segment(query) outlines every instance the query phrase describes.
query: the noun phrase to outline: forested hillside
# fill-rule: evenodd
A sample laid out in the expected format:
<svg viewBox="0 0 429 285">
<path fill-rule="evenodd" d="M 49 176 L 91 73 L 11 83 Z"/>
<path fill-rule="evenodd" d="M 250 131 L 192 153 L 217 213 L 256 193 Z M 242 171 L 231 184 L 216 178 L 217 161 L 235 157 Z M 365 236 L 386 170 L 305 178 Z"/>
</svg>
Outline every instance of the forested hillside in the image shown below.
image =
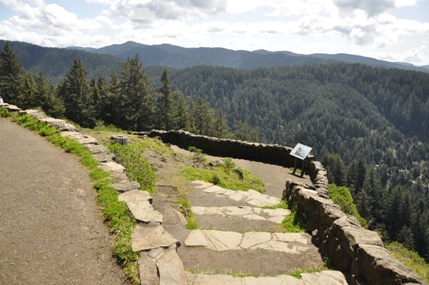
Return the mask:
<svg viewBox="0 0 429 285">
<path fill-rule="evenodd" d="M 0 45 L 1 49 L 8 42 L 10 46 L 17 54 L 21 62 L 26 70 L 32 73 L 42 72 L 47 79 L 54 83 L 58 83 L 61 79 L 65 77 L 73 59 L 79 59 L 83 60 L 88 71 L 91 77 L 107 76 L 111 72 L 118 69 L 119 64 L 122 60 L 112 55 L 100 54 L 95 54 L 83 51 L 73 49 L 55 48 L 49 48 L 22 42 L 11 41 L 13 42 L 0 40 Z"/>
<path fill-rule="evenodd" d="M 312 152 L 327 168 L 330 182 L 349 187 L 361 215 L 368 220 L 370 228 L 379 230 L 386 241 L 397 240 L 429 259 L 429 77 L 428 73 L 370 67 L 365 65 L 344 63 L 304 65 L 291 67 L 286 66 L 248 70 L 208 66 L 200 66 L 182 69 L 167 69 L 160 67 L 151 67 L 144 69 L 139 56 L 130 57 L 112 70 L 103 70 L 109 77 L 90 78 L 85 59 L 77 58 L 70 59 L 68 70 L 57 85 L 52 84 L 44 73 L 32 74 L 23 69 L 19 57 L 7 43 L 0 55 L 0 93 L 6 101 L 27 108 L 39 107 L 54 117 L 64 116 L 86 128 L 111 124 L 127 130 L 184 129 L 199 134 L 294 146 L 298 142 L 314 147 Z"/>
</svg>

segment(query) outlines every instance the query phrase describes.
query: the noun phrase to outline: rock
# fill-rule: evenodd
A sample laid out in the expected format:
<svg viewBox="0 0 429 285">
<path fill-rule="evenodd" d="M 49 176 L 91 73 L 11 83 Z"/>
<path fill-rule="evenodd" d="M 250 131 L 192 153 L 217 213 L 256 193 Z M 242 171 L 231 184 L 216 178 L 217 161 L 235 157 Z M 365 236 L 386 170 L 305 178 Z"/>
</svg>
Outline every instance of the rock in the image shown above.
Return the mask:
<svg viewBox="0 0 429 285">
<path fill-rule="evenodd" d="M 301 254 L 309 249 L 309 247 L 307 246 L 301 246 L 289 243 L 277 241 L 271 241 L 258 245 L 256 248 L 282 252 L 292 254 Z"/>
<path fill-rule="evenodd" d="M 186 227 L 186 226 L 188 223 L 188 221 L 187 221 L 185 216 L 180 212 L 175 209 L 174 210 L 175 212 L 178 217 L 179 220 L 182 225 L 182 226 Z"/>
<path fill-rule="evenodd" d="M 114 188 L 118 191 L 123 192 L 135 190 L 137 190 L 140 188 L 140 184 L 138 182 L 134 181 L 127 181 L 125 182 L 119 183 L 115 183 L 111 185 Z"/>
<path fill-rule="evenodd" d="M 212 186 L 214 185 L 211 183 L 210 183 L 200 180 L 196 180 L 191 182 L 191 186 L 192 186 L 196 189 L 205 189 Z"/>
<path fill-rule="evenodd" d="M 208 193 L 212 193 L 221 194 L 225 193 L 226 190 L 227 192 L 227 190 L 221 187 L 214 185 L 213 186 L 209 186 L 209 187 L 204 189 L 203 191 Z"/>
<path fill-rule="evenodd" d="M 194 274 L 187 272 L 186 271 L 188 284 L 197 285 L 242 285 L 242 278 L 236 277 L 235 278 L 229 275 L 210 275 L 198 274 Z"/>
<path fill-rule="evenodd" d="M 132 235 L 132 250 L 137 251 L 148 250 L 161 247 L 168 247 L 174 244 L 178 246 L 180 245 L 180 242 L 170 234 L 161 226 L 146 226 L 139 224 L 134 228 Z"/>
<path fill-rule="evenodd" d="M 47 117 L 47 116 L 37 110 L 33 110 L 29 109 L 30 110 L 25 110 L 26 113 L 32 117 L 36 119 L 40 119 L 39 120 Z"/>
<path fill-rule="evenodd" d="M 117 163 L 112 161 L 113 162 L 110 162 L 100 163 L 99 167 L 103 170 L 108 172 L 113 171 L 124 171 L 125 169 L 126 168 Z M 92 146 L 96 146 L 98 145 L 94 145 Z M 84 145 L 87 146 L 89 145 Z"/>
<path fill-rule="evenodd" d="M 120 171 L 112 171 L 109 176 L 110 177 L 114 179 L 116 183 L 120 183 L 130 181 L 126 174 L 125 174 L 123 170 L 118 170 Z"/>
<path fill-rule="evenodd" d="M 149 257 L 145 255 L 141 255 L 141 256 L 138 261 L 139 273 L 141 285 L 158 285 L 159 283 L 159 279 L 157 271 L 157 267 L 154 261 Z"/>
<path fill-rule="evenodd" d="M 181 260 L 178 255 L 175 247 L 169 248 L 165 250 L 164 254 L 156 261 L 156 265 L 160 276 L 160 280 L 159 285 L 187 285 L 186 277 L 183 265 Z"/>
<path fill-rule="evenodd" d="M 378 246 L 362 245 L 357 250 L 356 262 L 355 267 L 364 278 L 371 284 L 386 284 L 397 285 L 409 283 L 420 284 L 426 284 L 418 275 L 409 268 L 405 266 L 396 259 L 384 248 Z"/>
<path fill-rule="evenodd" d="M 267 214 L 272 217 L 277 216 L 281 216 L 285 217 L 291 214 L 291 210 L 287 209 L 283 209 L 279 208 L 280 209 L 264 209 L 261 211 L 265 214 Z"/>
<path fill-rule="evenodd" d="M 292 276 L 286 275 L 279 275 L 281 276 L 273 277 L 245 277 L 243 278 L 244 282 L 245 285 L 268 285 L 266 284 L 273 285 L 300 285 L 300 280 Z"/>
<path fill-rule="evenodd" d="M 59 134 L 62 136 L 71 138 L 76 139 L 80 139 L 84 137 L 84 136 L 81 132 L 69 131 L 63 131 Z"/>
<path fill-rule="evenodd" d="M 127 202 L 126 202 L 129 209 L 137 221 L 138 220 L 147 223 L 157 223 L 161 224 L 163 220 L 163 215 L 159 212 L 155 210 L 154 209 L 152 205 L 147 201 L 129 201 Z"/>
<path fill-rule="evenodd" d="M 84 145 L 87 144 L 96 144 L 97 146 L 98 142 L 95 138 L 87 136 L 82 137 L 84 138 L 79 138 L 78 141 L 79 143 Z"/>
<path fill-rule="evenodd" d="M 119 195 L 118 198 L 119 201 L 129 202 L 136 201 L 148 201 L 151 205 L 152 201 L 152 198 L 148 192 L 147 191 L 137 190 L 130 190 Z"/>
<path fill-rule="evenodd" d="M 252 247 L 253 246 L 270 241 L 272 239 L 272 235 L 270 233 L 266 232 L 245 232 L 243 236 L 240 246 L 240 247 L 244 249 L 248 249 Z"/>
<path fill-rule="evenodd" d="M 106 162 L 110 162 L 114 160 L 115 156 L 114 154 L 110 153 L 96 153 L 98 154 L 93 154 L 93 158 L 99 162 L 99 163 Z"/>
<path fill-rule="evenodd" d="M 208 246 L 209 249 L 220 251 L 234 250 L 238 250 L 242 239 L 242 234 L 235 232 L 220 231 L 212 230 L 203 230 L 202 232 L 209 241 L 210 241 L 211 245 Z"/>
<path fill-rule="evenodd" d="M 228 207 L 220 207 L 220 209 L 225 215 L 230 216 L 240 216 L 252 214 L 252 208 L 248 207 L 235 207 L 232 206 Z"/>
<path fill-rule="evenodd" d="M 348 285 L 348 284 L 344 275 L 344 274 L 338 271 L 321 271 L 323 272 L 307 273 L 302 273 L 301 276 L 304 285 Z M 379 284 L 388 284 L 386 283 L 376 283 Z"/>
<path fill-rule="evenodd" d="M 102 145 L 88 144 L 83 145 L 91 152 L 94 154 L 104 153 L 108 153 L 109 151 L 110 150 L 106 147 Z"/>
<path fill-rule="evenodd" d="M 305 244 L 311 244 L 311 238 L 309 234 L 303 233 L 275 233 L 272 235 L 276 238 L 273 240 L 276 240 L 284 242 L 293 242 Z"/>
<path fill-rule="evenodd" d="M 190 247 L 199 246 L 205 247 L 209 245 L 209 243 L 201 231 L 202 230 L 194 230 L 190 232 L 185 241 L 185 245 Z"/>
</svg>

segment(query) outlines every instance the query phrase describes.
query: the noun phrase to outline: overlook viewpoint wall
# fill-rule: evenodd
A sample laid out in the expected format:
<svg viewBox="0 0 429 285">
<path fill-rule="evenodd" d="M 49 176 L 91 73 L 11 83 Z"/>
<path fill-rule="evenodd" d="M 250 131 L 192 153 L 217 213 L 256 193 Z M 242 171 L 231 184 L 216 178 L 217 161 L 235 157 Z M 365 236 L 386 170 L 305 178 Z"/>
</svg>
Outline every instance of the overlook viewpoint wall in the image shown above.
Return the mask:
<svg viewBox="0 0 429 285">
<path fill-rule="evenodd" d="M 347 215 L 329 198 L 327 173 L 320 162 L 316 161 L 313 155 L 308 157 L 305 166 L 305 173 L 310 176 L 313 186 L 301 185 L 291 181 L 286 181 L 283 198 L 287 199 L 292 207 L 298 207 L 298 212 L 307 222 L 307 230 L 312 236 L 312 242 L 318 247 L 323 258 L 328 259 L 330 264 L 336 269 L 348 274 L 350 278 L 350 284 L 357 285 L 369 284 L 373 285 L 386 284 L 390 285 L 411 284 L 428 284 L 409 268 L 405 266 L 392 256 L 384 247 L 383 243 L 377 233 L 363 228 L 357 219 Z M 183 148 L 193 146 L 203 150 L 203 152 L 212 155 L 251 160 L 288 167 L 294 167 L 295 159 L 290 154 L 292 148 L 276 145 L 263 144 L 216 138 L 192 134 L 184 131 L 165 131 L 153 130 L 149 132 L 135 133 L 152 137 L 158 137 L 165 143 L 171 143 Z"/>
</svg>

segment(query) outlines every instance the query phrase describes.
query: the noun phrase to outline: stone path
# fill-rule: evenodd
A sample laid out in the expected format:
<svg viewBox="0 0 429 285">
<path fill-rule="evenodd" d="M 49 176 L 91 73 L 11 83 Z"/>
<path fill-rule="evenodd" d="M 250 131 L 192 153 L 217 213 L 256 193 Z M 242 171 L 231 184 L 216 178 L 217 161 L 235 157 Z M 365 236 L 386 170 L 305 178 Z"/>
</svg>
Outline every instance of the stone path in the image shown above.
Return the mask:
<svg viewBox="0 0 429 285">
<path fill-rule="evenodd" d="M 268 270 L 253 272 L 250 265 L 264 260 L 255 256 L 271 256 L 273 259 L 260 267 L 268 266 L 275 267 L 279 266 L 278 261 L 283 262 L 277 272 L 289 272 L 294 269 L 286 260 L 293 260 L 294 267 L 303 269 L 322 266 L 322 262 L 310 265 L 301 259 L 305 256 L 311 259 L 319 255 L 318 250 L 312 245 L 310 236 L 306 233 L 287 233 L 263 231 L 248 231 L 243 233 L 235 231 L 225 230 L 226 220 L 234 219 L 233 224 L 247 224 L 249 229 L 256 220 L 265 224 L 274 223 L 279 224 L 286 216 L 290 215 L 290 211 L 285 209 L 264 209 L 263 206 L 272 206 L 280 203 L 280 199 L 261 194 L 253 190 L 245 191 L 234 191 L 222 188 L 203 181 L 194 181 L 190 184 L 194 191 L 193 195 L 199 196 L 202 192 L 212 196 L 207 199 L 203 199 L 204 206 L 191 206 L 192 211 L 197 217 L 198 221 L 204 216 L 211 216 L 223 220 L 216 226 L 219 228 L 207 230 L 191 230 L 184 241 L 184 246 L 190 251 L 198 249 L 214 252 L 216 256 L 229 252 L 233 255 L 239 255 L 243 257 L 239 262 L 249 269 L 246 273 L 273 275 L 268 277 L 234 277 L 230 275 L 216 274 L 212 275 L 187 273 L 188 284 L 293 284 L 301 285 L 318 284 L 330 284 L 334 285 L 347 284 L 346 278 L 342 273 L 335 271 L 324 271 L 317 273 L 304 273 L 300 279 Z M 210 201 L 218 205 L 217 199 L 224 201 L 234 201 L 241 205 L 235 206 L 221 206 L 209 207 Z M 221 271 L 214 263 L 212 269 Z M 225 260 L 225 268 L 229 265 Z M 211 255 L 206 253 L 207 259 Z"/>
</svg>

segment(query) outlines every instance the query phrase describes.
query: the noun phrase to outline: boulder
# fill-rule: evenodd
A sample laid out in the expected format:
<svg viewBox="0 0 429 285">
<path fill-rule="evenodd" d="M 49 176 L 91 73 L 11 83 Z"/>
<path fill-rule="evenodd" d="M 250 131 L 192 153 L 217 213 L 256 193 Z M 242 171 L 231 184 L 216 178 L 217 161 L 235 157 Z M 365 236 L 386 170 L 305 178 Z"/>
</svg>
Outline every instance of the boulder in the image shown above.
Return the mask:
<svg viewBox="0 0 429 285">
<path fill-rule="evenodd" d="M 412 270 L 401 263 L 389 253 L 386 249 L 379 246 L 367 245 L 361 245 L 357 250 L 356 260 L 354 266 L 354 270 L 358 271 L 360 275 L 362 275 L 370 285 L 383 284 L 395 285 L 410 284 L 427 284 Z"/>
</svg>

